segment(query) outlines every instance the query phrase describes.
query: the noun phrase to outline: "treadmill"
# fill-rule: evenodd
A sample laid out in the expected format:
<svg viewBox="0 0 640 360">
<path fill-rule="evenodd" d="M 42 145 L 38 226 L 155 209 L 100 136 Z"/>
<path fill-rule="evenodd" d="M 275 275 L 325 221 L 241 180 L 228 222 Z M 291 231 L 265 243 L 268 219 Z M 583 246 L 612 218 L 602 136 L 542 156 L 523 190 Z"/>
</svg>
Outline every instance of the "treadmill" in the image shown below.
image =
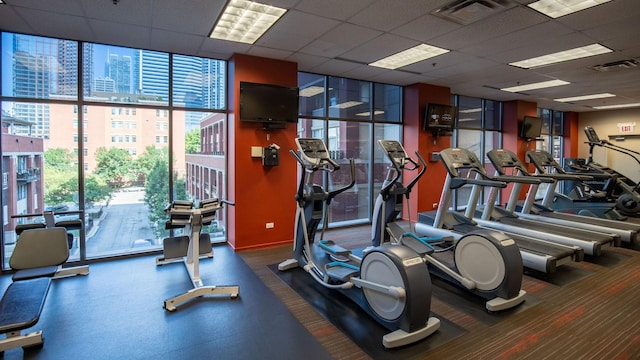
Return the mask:
<svg viewBox="0 0 640 360">
<path fill-rule="evenodd" d="M 606 233 L 613 233 L 618 235 L 622 242 L 633 243 L 640 239 L 640 224 L 609 219 L 581 215 L 570 213 L 557 212 L 541 204 L 535 203 L 535 190 L 527 192 L 527 198 L 524 206 L 521 206 L 518 216 L 522 218 L 560 225 L 578 227 L 584 229 Z M 505 176 L 509 173 L 521 178 L 537 178 L 526 170 L 525 166 L 513 152 L 503 149 L 495 149 L 488 152 L 487 155 L 496 170 L 497 175 Z M 517 207 L 517 197 L 520 192 L 522 187 L 522 183 L 515 183 L 511 193 L 506 209 L 511 212 L 515 212 Z M 556 180 L 549 178 L 538 178 L 542 180 L 549 179 L 545 182 L 552 182 Z"/>
<path fill-rule="evenodd" d="M 486 176 L 465 177 L 461 175 L 464 169 L 474 170 L 480 164 L 475 155 L 463 149 L 450 148 L 440 151 L 440 157 L 448 172 L 441 195 L 439 204 L 436 211 L 423 212 L 419 214 L 418 221 L 415 225 L 415 232 L 422 235 L 433 236 L 453 236 L 457 239 L 467 233 L 482 229 L 476 222 L 462 214 L 449 210 L 452 200 L 452 190 L 460 188 L 466 185 L 474 185 L 501 188 L 506 187 L 506 183 L 492 179 Z M 556 244 L 531 237 L 503 231 L 507 235 L 516 242 L 519 248 L 525 268 L 545 273 L 554 273 L 559 266 L 575 261 L 583 260 L 584 253 L 581 248 Z"/>
<path fill-rule="evenodd" d="M 583 249 L 584 253 L 591 256 L 598 256 L 602 254 L 602 248 L 605 244 L 620 245 L 620 237 L 612 233 L 605 233 L 589 230 L 585 230 L 575 227 L 552 224 L 545 221 L 544 222 L 521 218 L 513 212 L 499 206 L 494 205 L 497 198 L 497 192 L 492 199 L 488 200 L 480 217 L 475 219 L 481 226 L 531 236 L 540 239 L 571 246 L 577 246 Z M 529 192 L 533 192 L 533 189 L 538 189 L 536 184 L 530 186 Z M 483 166 L 480 164 L 481 169 L 477 170 L 487 176 Z M 555 183 L 550 183 L 549 189 L 553 187 Z M 475 154 L 471 153 L 476 159 L 479 163 Z"/>
</svg>

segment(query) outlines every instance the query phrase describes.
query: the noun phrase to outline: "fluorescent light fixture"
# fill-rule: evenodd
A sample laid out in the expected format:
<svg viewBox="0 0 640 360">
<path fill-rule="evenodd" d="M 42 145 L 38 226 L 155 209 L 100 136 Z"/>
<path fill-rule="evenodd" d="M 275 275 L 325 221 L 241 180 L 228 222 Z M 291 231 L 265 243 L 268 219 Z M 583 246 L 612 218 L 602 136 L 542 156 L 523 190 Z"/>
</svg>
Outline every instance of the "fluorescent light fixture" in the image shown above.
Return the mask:
<svg viewBox="0 0 640 360">
<path fill-rule="evenodd" d="M 330 106 L 331 108 L 344 109 L 352 107 L 357 106 L 363 103 L 364 102 L 354 101 L 348 101 L 335 105 Z"/>
<path fill-rule="evenodd" d="M 443 54 L 449 52 L 449 50 L 425 44 L 421 44 L 414 47 L 368 64 L 370 66 L 379 67 L 389 69 L 395 69 Z"/>
<path fill-rule="evenodd" d="M 534 83 L 512 87 L 503 88 L 499 90 L 510 92 L 521 92 L 529 90 L 539 89 L 558 86 L 570 84 L 571 83 L 561 80 L 551 80 L 542 82 Z"/>
<path fill-rule="evenodd" d="M 311 97 L 320 94 L 324 92 L 324 87 L 318 86 L 311 86 L 304 88 L 300 89 L 299 94 L 299 96 L 304 97 Z"/>
<path fill-rule="evenodd" d="M 526 5 L 533 9 L 542 13 L 552 18 L 557 18 L 563 16 L 585 9 L 605 3 L 611 0 L 540 0 Z"/>
<path fill-rule="evenodd" d="M 480 108 L 472 108 L 468 109 L 464 109 L 457 111 L 460 113 L 473 113 L 480 112 L 483 110 Z"/>
<path fill-rule="evenodd" d="M 209 36 L 211 38 L 237 42 L 252 44 L 260 38 L 287 10 L 280 8 L 245 0 L 231 0 L 218 20 L 214 28 Z"/>
<path fill-rule="evenodd" d="M 371 112 L 367 111 L 368 112 L 364 112 L 355 114 L 357 116 L 371 116 Z M 374 113 L 374 115 L 380 115 L 384 114 L 384 111 L 380 110 L 375 110 Z"/>
<path fill-rule="evenodd" d="M 561 102 L 571 102 L 587 100 L 598 99 L 604 98 L 615 97 L 616 95 L 609 93 L 599 93 L 601 94 L 596 94 L 577 96 L 573 97 L 561 98 L 554 99 L 554 101 Z"/>
<path fill-rule="evenodd" d="M 550 54 L 532 58 L 520 61 L 509 63 L 509 65 L 527 69 L 544 66 L 557 63 L 593 56 L 606 53 L 612 52 L 614 51 L 598 43 Z"/>
<path fill-rule="evenodd" d="M 606 109 L 614 109 L 625 108 L 636 107 L 640 107 L 640 103 L 630 103 L 626 104 L 613 105 L 599 106 L 592 107 L 595 109 L 601 109 L 599 110 Z"/>
</svg>

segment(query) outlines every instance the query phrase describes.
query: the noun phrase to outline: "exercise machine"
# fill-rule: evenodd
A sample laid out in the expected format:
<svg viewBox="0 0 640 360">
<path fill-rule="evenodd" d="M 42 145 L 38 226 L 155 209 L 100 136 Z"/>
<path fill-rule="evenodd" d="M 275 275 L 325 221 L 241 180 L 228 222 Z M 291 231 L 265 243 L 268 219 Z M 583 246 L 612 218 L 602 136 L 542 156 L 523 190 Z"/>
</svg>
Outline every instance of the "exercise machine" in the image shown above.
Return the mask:
<svg viewBox="0 0 640 360">
<path fill-rule="evenodd" d="M 440 327 L 440 320 L 430 316 L 431 292 L 431 282 L 428 271 L 420 255 L 406 246 L 382 245 L 369 248 L 362 252 L 363 256 L 357 255 L 360 249 L 345 249 L 331 240 L 322 239 L 326 228 L 328 206 L 336 196 L 354 186 L 355 182 L 355 163 L 350 159 L 351 183 L 337 189 L 326 191 L 323 186 L 314 183 L 314 176 L 318 171 L 329 174 L 339 170 L 341 166 L 331 159 L 325 144 L 321 139 L 305 138 L 296 138 L 297 151 L 289 151 L 300 165 L 302 170 L 296 196 L 297 208 L 295 218 L 295 233 L 293 253 L 294 257 L 279 264 L 279 270 L 283 271 L 298 267 L 304 269 L 316 282 L 324 287 L 340 291 L 353 301 L 379 323 L 391 332 L 383 336 L 382 343 L 385 348 L 393 348 L 414 343 L 425 338 L 435 332 Z M 320 223 L 324 219 L 321 240 L 316 241 L 316 233 Z"/>
<path fill-rule="evenodd" d="M 530 150 L 526 152 L 526 157 L 534 166 L 536 170 L 534 174 L 538 176 L 551 178 L 556 181 L 550 183 L 541 202 L 542 205 L 560 212 L 565 212 L 576 213 L 582 215 L 618 220 L 626 220 L 626 216 L 617 211 L 615 202 L 606 201 L 605 196 L 599 195 L 589 194 L 585 197 L 579 198 L 574 198 L 556 191 L 559 181 L 585 181 L 592 180 L 593 176 L 573 173 L 567 173 L 555 160 L 549 152 L 542 150 Z"/>
<path fill-rule="evenodd" d="M 634 223 L 568 213 L 559 212 L 535 202 L 535 191 L 529 191 L 523 205 L 518 206 L 518 197 L 522 188 L 522 183 L 516 182 L 511 191 L 511 195 L 506 206 L 508 212 L 513 213 L 519 208 L 517 215 L 521 218 L 559 225 L 606 233 L 613 233 L 619 236 L 622 242 L 634 243 L 640 236 L 640 225 Z M 507 175 L 509 173 L 514 174 L 516 179 L 536 178 L 548 182 L 553 182 L 553 179 L 535 177 L 527 171 L 524 165 L 514 153 L 505 149 L 493 149 L 486 154 L 499 176 Z"/>
<path fill-rule="evenodd" d="M 376 204 L 381 209 L 375 209 L 374 213 L 386 213 L 386 227 L 392 242 L 409 247 L 422 255 L 430 272 L 487 300 L 485 306 L 488 311 L 499 311 L 514 307 L 523 302 L 526 292 L 521 287 L 523 272 L 523 263 L 519 250 L 514 241 L 503 234 L 480 230 L 459 236 L 452 234 L 444 238 L 439 234 L 435 235 L 419 236 L 413 231 L 405 232 L 394 220 L 402 209 L 402 197 L 409 199 L 409 193 L 399 180 L 403 170 L 414 170 L 421 168 L 420 173 L 408 185 L 412 187 L 426 170 L 426 163 L 420 154 L 416 152 L 419 163 L 409 157 L 400 142 L 396 140 L 379 140 L 378 143 L 391 163 L 387 179 L 393 179 L 383 184 L 383 189 L 394 189 L 395 196 L 384 197 L 385 192 L 381 193 Z M 453 251 L 453 264 L 446 264 L 437 253 Z M 374 222 L 378 223 L 380 217 L 374 217 Z"/>
<path fill-rule="evenodd" d="M 589 184 L 595 190 L 603 191 L 609 200 L 616 202 L 616 208 L 624 214 L 635 216 L 640 212 L 640 183 L 635 182 L 618 171 L 595 162 L 593 158 L 593 153 L 595 146 L 599 147 L 620 153 L 632 158 L 636 163 L 640 164 L 639 152 L 617 145 L 606 140 L 600 139 L 593 127 L 588 126 L 584 129 L 587 137 L 589 148 L 589 155 L 585 162 L 569 161 L 565 165 L 565 169 L 569 168 L 572 171 L 593 176 L 597 179 Z"/>
<path fill-rule="evenodd" d="M 496 180 L 487 176 L 477 156 L 468 150 L 457 148 L 449 148 L 440 152 L 440 158 L 447 171 L 447 176 L 445 180 L 437 210 L 419 213 L 419 219 L 415 226 L 416 231 L 419 235 L 428 234 L 451 234 L 459 238 L 465 234 L 484 231 L 488 234 L 499 237 L 503 234 L 512 240 L 519 250 L 523 267 L 545 273 L 554 273 L 559 266 L 574 261 L 581 261 L 584 255 L 582 249 L 552 243 L 529 236 L 503 231 L 498 231 L 484 228 L 466 212 L 461 213 L 452 209 L 453 190 L 475 185 L 501 189 L 507 186 L 505 182 Z M 468 206 L 473 206 L 473 200 L 470 194 Z"/>
<path fill-rule="evenodd" d="M 467 211 L 480 226 L 513 234 L 518 234 L 558 244 L 581 248 L 585 255 L 600 256 L 602 247 L 606 244 L 619 245 L 620 237 L 615 234 L 586 230 L 574 227 L 557 225 L 533 220 L 520 218 L 517 214 L 495 204 L 498 198 L 498 191 L 491 189 L 489 196 L 479 217 L 475 210 L 478 199 L 478 194 L 470 196 Z M 460 152 L 466 152 L 466 156 L 472 160 L 474 173 L 489 177 L 483 165 L 475 154 L 463 148 Z M 533 183 L 529 186 L 529 192 L 534 193 L 539 184 Z M 523 178 L 514 177 L 508 180 L 514 182 L 528 180 Z M 506 179 L 502 175 L 496 179 Z M 512 193 L 514 197 L 519 194 Z M 546 176 L 540 179 L 548 179 Z"/>
<path fill-rule="evenodd" d="M 169 215 L 169 219 L 166 223 L 166 229 L 175 229 L 182 228 L 184 236 L 170 237 L 163 240 L 163 255 L 156 259 L 156 265 L 160 266 L 169 263 L 179 261 L 183 262 L 193 286 L 189 291 L 168 299 L 164 301 L 163 309 L 171 312 L 177 310 L 178 306 L 196 298 L 210 295 L 215 296 L 235 298 L 239 295 L 239 285 L 226 286 L 204 285 L 200 275 L 199 264 L 200 256 L 213 257 L 213 250 L 208 235 L 201 234 L 202 227 L 211 223 L 215 217 L 218 210 L 222 209 L 224 204 L 233 205 L 235 204 L 226 200 L 210 199 L 201 201 L 197 206 L 191 201 L 174 201 L 165 209 L 165 213 Z"/>
<path fill-rule="evenodd" d="M 68 260 L 69 254 L 66 229 L 59 227 L 50 227 L 48 228 L 26 229 L 21 234 L 10 256 L 9 265 L 18 272 L 29 272 L 32 276 L 21 277 L 10 284 L 4 293 L 0 302 L 0 333 L 6 336 L 0 340 L 0 353 L 18 347 L 25 349 L 43 346 L 44 340 L 41 329 L 24 334 L 22 331 L 35 326 L 40 318 L 52 280 L 59 266 Z"/>
<path fill-rule="evenodd" d="M 21 268 L 11 267 L 16 271 L 13 276 L 13 280 L 21 280 L 45 276 L 49 276 L 54 278 L 58 278 L 89 274 L 89 265 L 65 266 L 70 255 L 69 251 L 73 247 L 74 237 L 69 231 L 77 230 L 81 230 L 83 226 L 83 222 L 80 217 L 84 212 L 79 210 L 75 211 L 64 211 L 60 212 L 48 211 L 41 213 L 33 213 L 14 215 L 10 217 L 19 219 L 30 218 L 34 218 L 39 219 L 34 222 L 28 223 L 18 223 L 15 228 L 15 232 L 17 236 L 17 242 L 19 242 L 24 231 L 31 230 L 57 228 L 61 228 L 65 229 L 67 244 L 66 252 L 61 247 L 57 247 L 58 251 L 63 251 L 66 255 L 63 261 L 56 265 L 55 268 L 40 266 L 41 261 L 48 262 L 47 248 L 33 250 L 30 262 L 21 262 L 25 268 Z M 59 219 L 64 215 L 78 216 L 78 218 L 68 219 Z M 45 242 L 34 242 L 34 245 L 43 246 Z"/>
</svg>

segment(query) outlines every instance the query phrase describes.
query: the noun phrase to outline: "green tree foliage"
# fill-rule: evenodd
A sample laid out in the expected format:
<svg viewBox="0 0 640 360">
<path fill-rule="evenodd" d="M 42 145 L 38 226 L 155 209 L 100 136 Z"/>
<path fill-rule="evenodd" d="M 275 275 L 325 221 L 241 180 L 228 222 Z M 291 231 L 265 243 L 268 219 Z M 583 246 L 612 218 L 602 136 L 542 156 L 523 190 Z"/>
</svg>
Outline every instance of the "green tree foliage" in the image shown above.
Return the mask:
<svg viewBox="0 0 640 360">
<path fill-rule="evenodd" d="M 157 161 L 167 161 L 168 157 L 168 148 L 164 147 L 159 149 L 153 146 L 147 146 L 144 152 L 137 158 L 136 163 L 136 169 L 139 173 L 139 179 L 143 182 L 141 183 L 146 183 L 146 179 Z"/>
<path fill-rule="evenodd" d="M 94 175 L 90 175 L 85 178 L 85 203 L 91 206 L 95 203 L 109 199 L 111 196 L 112 190 L 110 186 L 106 184 L 106 182 Z"/>
<path fill-rule="evenodd" d="M 95 175 L 102 179 L 113 188 L 121 188 L 127 185 L 132 181 L 137 179 L 138 173 L 134 166 L 134 162 L 131 156 L 127 150 L 113 147 L 108 149 L 104 147 L 99 147 L 95 153 L 95 159 L 97 163 L 95 171 Z"/>
<path fill-rule="evenodd" d="M 185 149 L 186 153 L 199 153 L 201 150 L 201 139 L 200 128 L 196 128 L 188 132 L 185 136 Z"/>
<path fill-rule="evenodd" d="M 162 159 L 156 159 L 146 178 L 144 200 L 148 207 L 149 211 L 149 220 L 151 224 L 155 224 L 154 231 L 156 238 L 164 238 L 169 236 L 169 231 L 165 229 L 165 223 L 168 218 L 164 211 L 169 202 L 169 171 L 167 161 Z M 174 174 L 173 179 L 175 192 L 174 199 L 186 200 L 187 196 L 184 178 L 178 178 Z"/>
<path fill-rule="evenodd" d="M 78 192 L 77 169 L 72 166 L 73 157 L 68 149 L 58 148 L 52 148 L 45 151 L 44 156 L 44 173 L 46 177 L 44 193 L 45 204 L 54 205 L 72 202 L 74 201 L 74 194 Z"/>
</svg>

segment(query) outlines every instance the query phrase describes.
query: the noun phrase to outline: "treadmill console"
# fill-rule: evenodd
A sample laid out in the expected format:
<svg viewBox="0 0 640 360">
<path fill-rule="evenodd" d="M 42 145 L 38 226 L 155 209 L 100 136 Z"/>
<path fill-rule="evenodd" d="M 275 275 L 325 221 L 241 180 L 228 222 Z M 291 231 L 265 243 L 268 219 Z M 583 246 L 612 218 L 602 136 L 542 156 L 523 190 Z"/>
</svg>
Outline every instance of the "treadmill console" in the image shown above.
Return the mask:
<svg viewBox="0 0 640 360">
<path fill-rule="evenodd" d="M 325 144 L 322 139 L 314 138 L 296 138 L 295 141 L 298 147 L 301 156 L 303 160 L 309 163 L 314 163 L 316 164 L 322 161 L 330 159 L 328 151 Z"/>
<path fill-rule="evenodd" d="M 400 142 L 396 140 L 378 140 L 378 142 L 381 147 L 385 152 L 391 161 L 392 161 L 399 167 L 403 167 L 405 164 L 408 157 L 405 150 Z"/>
<path fill-rule="evenodd" d="M 452 176 L 458 176 L 458 169 L 483 169 L 482 164 L 476 155 L 467 149 L 457 148 L 448 148 L 440 151 L 440 158 Z"/>
<path fill-rule="evenodd" d="M 599 143 L 601 142 L 597 134 L 593 128 L 592 126 L 589 126 L 585 127 L 585 133 L 587 137 L 589 143 Z"/>
</svg>

